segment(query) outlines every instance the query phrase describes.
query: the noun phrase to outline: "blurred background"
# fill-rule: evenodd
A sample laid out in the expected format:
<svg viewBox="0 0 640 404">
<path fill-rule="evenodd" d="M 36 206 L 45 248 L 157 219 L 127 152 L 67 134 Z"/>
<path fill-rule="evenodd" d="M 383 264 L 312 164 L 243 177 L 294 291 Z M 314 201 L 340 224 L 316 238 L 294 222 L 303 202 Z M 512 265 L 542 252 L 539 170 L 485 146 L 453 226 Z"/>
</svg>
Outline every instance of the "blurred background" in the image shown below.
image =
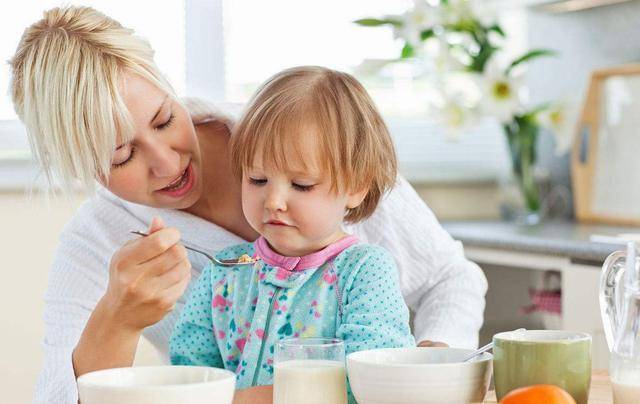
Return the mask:
<svg viewBox="0 0 640 404">
<path fill-rule="evenodd" d="M 464 243 L 469 258 L 482 265 L 490 284 L 481 342 L 486 342 L 496 331 L 517 328 L 567 328 L 594 334 L 594 366 L 607 367 L 607 358 L 597 304 L 598 271 L 605 255 L 620 241 L 619 233 L 636 233 L 633 222 L 586 225 L 576 220 L 571 173 L 572 140 L 559 137 L 552 125 L 543 125 L 542 114 L 535 120 L 537 157 L 532 174 L 539 192 L 539 206 L 532 221 L 520 188 L 505 127 L 538 105 L 548 106 L 562 100 L 570 135 L 578 131 L 579 115 L 593 71 L 640 60 L 640 2 L 613 0 L 522 1 L 514 0 L 476 2 L 473 17 L 492 30 L 503 60 L 513 61 L 535 49 L 553 50 L 553 54 L 535 56 L 518 65 L 518 76 L 504 82 L 518 95 L 508 118 L 501 118 L 463 100 L 454 105 L 443 89 L 443 76 L 463 70 L 469 55 L 451 61 L 434 49 L 445 44 L 479 55 L 468 34 L 446 37 L 439 23 L 412 20 L 418 4 L 407 0 L 295 0 L 191 0 L 151 1 L 90 0 L 64 2 L 95 7 L 146 37 L 156 51 L 156 61 L 180 95 L 202 97 L 212 101 L 244 103 L 263 80 L 285 68 L 298 65 L 321 65 L 353 73 L 369 90 L 389 125 L 397 147 L 403 175 L 407 177 L 449 231 Z M 15 115 L 8 92 L 9 70 L 7 63 L 0 64 L 0 242 L 5 280 L 0 285 L 0 312 L 4 322 L 1 338 L 0 377 L 7 402 L 28 402 L 41 361 L 43 294 L 59 232 L 85 197 L 45 199 L 38 191 L 37 173 L 23 129 Z M 61 4 L 56 1 L 23 0 L 5 8 L 0 16 L 0 59 L 7 61 L 13 54 L 23 30 L 42 16 L 42 11 Z M 398 24 L 418 22 L 419 43 L 408 50 L 412 34 Z M 154 352 L 143 344 L 137 363 L 154 363 Z M 483 86 L 454 78 L 455 86 L 472 93 Z M 426 14 L 438 12 L 438 1 L 424 1 Z M 611 247 L 593 238 L 602 234 L 614 240 Z M 419 34 L 431 30 L 436 42 L 423 41 Z M 477 69 L 478 77 L 491 80 L 486 70 Z M 486 94 L 478 97 L 479 104 L 488 103 Z M 556 150 L 564 141 L 565 151 Z M 395 23 L 379 23 L 386 18 Z"/>
</svg>

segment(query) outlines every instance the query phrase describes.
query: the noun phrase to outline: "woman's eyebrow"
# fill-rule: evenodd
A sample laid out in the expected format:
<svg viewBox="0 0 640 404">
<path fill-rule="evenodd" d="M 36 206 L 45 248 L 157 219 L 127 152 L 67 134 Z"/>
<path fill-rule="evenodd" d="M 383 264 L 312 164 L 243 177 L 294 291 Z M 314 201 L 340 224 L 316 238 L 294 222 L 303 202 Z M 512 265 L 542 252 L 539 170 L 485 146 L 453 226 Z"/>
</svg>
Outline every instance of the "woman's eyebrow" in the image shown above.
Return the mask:
<svg viewBox="0 0 640 404">
<path fill-rule="evenodd" d="M 169 96 L 168 94 L 167 94 L 158 108 L 155 114 L 151 120 L 149 121 L 150 125 L 153 123 L 161 111 L 163 106 L 166 102 Z"/>
</svg>

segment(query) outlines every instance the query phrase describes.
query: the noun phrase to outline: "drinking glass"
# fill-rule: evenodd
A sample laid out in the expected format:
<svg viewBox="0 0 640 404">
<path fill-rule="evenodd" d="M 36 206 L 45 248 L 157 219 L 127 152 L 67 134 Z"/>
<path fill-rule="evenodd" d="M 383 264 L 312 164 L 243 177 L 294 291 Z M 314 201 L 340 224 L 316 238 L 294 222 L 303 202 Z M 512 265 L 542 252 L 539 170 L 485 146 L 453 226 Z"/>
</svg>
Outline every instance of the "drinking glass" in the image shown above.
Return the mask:
<svg viewBox="0 0 640 404">
<path fill-rule="evenodd" d="M 288 338 L 280 341 L 276 345 L 274 365 L 274 387 L 273 400 L 274 404 L 347 404 L 345 356 L 344 342 L 340 339 L 328 338 Z"/>
</svg>

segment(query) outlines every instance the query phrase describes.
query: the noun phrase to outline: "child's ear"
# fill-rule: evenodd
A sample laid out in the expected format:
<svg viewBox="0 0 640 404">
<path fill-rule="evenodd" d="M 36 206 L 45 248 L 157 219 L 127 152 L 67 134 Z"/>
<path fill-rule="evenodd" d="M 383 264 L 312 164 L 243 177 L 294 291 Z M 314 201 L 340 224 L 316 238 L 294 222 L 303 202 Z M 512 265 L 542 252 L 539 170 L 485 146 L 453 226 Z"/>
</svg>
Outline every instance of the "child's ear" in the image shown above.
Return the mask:
<svg viewBox="0 0 640 404">
<path fill-rule="evenodd" d="M 349 193 L 347 196 L 347 206 L 345 206 L 349 209 L 353 209 L 359 206 L 363 201 L 367 195 L 368 193 L 368 189 L 365 189 L 360 191 Z"/>
</svg>

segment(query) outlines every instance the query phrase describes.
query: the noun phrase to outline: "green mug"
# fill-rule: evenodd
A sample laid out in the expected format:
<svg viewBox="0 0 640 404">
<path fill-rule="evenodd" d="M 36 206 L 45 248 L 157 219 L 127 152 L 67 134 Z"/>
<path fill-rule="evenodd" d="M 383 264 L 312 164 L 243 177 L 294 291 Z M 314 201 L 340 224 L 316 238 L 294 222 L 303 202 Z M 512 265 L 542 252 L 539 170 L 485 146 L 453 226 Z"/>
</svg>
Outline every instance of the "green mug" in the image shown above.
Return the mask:
<svg viewBox="0 0 640 404">
<path fill-rule="evenodd" d="M 590 334 L 565 331 L 545 330 L 519 330 L 496 334 L 493 338 L 494 371 L 495 389 L 498 400 L 502 399 L 507 393 L 517 388 L 539 384 L 552 384 L 563 388 L 575 399 L 577 404 L 587 404 L 591 375 L 591 338 Z"/>
</svg>

